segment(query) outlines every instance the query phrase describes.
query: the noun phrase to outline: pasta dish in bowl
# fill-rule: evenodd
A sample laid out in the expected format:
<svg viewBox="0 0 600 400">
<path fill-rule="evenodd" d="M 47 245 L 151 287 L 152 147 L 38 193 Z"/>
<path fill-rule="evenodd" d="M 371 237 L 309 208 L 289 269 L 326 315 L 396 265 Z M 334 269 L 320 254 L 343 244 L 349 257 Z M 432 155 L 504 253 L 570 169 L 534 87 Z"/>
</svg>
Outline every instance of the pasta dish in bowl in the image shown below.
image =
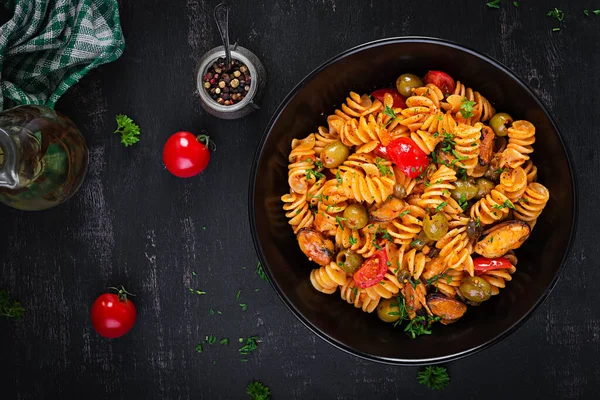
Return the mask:
<svg viewBox="0 0 600 400">
<path fill-rule="evenodd" d="M 295 88 L 277 112 L 260 147 L 251 184 L 251 220 L 256 247 L 281 298 L 308 327 L 333 344 L 356 355 L 384 362 L 414 364 L 452 359 L 488 346 L 515 329 L 545 298 L 555 282 L 570 243 L 575 210 L 574 184 L 566 151 L 551 117 L 527 86 L 497 62 L 455 45 L 434 39 L 398 38 L 367 44 L 351 50 L 326 63 Z"/>
</svg>

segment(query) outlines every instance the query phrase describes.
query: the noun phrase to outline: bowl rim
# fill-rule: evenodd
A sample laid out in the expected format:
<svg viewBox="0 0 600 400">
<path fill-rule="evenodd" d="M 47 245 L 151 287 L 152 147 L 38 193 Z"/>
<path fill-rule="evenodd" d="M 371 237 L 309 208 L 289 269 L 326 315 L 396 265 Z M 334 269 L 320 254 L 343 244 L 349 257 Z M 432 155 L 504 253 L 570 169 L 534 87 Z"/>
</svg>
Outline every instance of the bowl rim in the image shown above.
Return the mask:
<svg viewBox="0 0 600 400">
<path fill-rule="evenodd" d="M 292 88 L 272 115 L 256 149 L 251 170 L 249 186 L 249 219 L 253 243 L 260 262 L 278 296 L 291 312 L 314 334 L 335 347 L 351 355 L 367 360 L 392 365 L 415 366 L 428 365 L 457 360 L 484 350 L 498 343 L 513 333 L 525 323 L 544 302 L 555 287 L 564 269 L 567 260 L 570 256 L 575 239 L 578 220 L 578 187 L 570 150 L 562 135 L 558 124 L 552 116 L 548 109 L 528 84 L 503 64 L 495 59 L 470 48 L 445 39 L 422 36 L 403 36 L 401 37 L 392 37 L 366 42 L 346 50 L 327 60 L 314 69 Z M 496 336 L 484 343 L 464 351 L 444 356 L 424 359 L 406 359 L 377 356 L 361 352 L 334 339 L 314 326 L 293 304 L 275 281 L 269 267 L 258 239 L 254 198 L 256 190 L 257 169 L 263 153 L 265 143 L 273 127 L 283 111 L 304 85 L 329 66 L 351 55 L 367 49 L 395 43 L 424 43 L 441 45 L 462 51 L 481 59 L 499 69 L 509 76 L 525 89 L 533 98 L 553 126 L 563 147 L 566 157 L 572 184 L 573 202 L 571 229 L 567 246 L 554 277 L 544 292 L 530 309 L 512 325 Z"/>
</svg>

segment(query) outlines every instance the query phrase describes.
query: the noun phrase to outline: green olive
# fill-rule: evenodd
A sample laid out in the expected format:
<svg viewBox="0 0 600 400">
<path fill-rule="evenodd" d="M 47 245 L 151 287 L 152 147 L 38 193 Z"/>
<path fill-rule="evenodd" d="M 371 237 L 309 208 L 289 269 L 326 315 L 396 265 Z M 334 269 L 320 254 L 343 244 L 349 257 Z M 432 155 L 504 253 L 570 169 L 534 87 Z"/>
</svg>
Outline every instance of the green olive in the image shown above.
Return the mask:
<svg viewBox="0 0 600 400">
<path fill-rule="evenodd" d="M 329 144 L 325 147 L 320 156 L 322 162 L 325 168 L 335 168 L 342 164 L 348 157 L 350 152 L 349 148 L 340 141 L 336 141 Z"/>
<path fill-rule="evenodd" d="M 478 188 L 477 184 L 473 181 L 467 180 L 465 181 L 459 180 L 454 182 L 455 188 L 451 193 L 452 197 L 457 201 L 470 200 L 476 196 L 478 192 Z"/>
<path fill-rule="evenodd" d="M 420 87 L 424 86 L 423 81 L 417 76 L 413 74 L 406 73 L 401 75 L 396 82 L 396 87 L 398 91 L 401 95 L 405 97 L 409 97 L 413 94 L 411 89 Z"/>
<path fill-rule="evenodd" d="M 497 113 L 491 118 L 490 122 L 490 126 L 494 131 L 496 135 L 501 137 L 503 136 L 507 136 L 508 132 L 507 124 L 508 125 L 512 124 L 513 120 L 509 114 L 505 113 Z"/>
<path fill-rule="evenodd" d="M 468 300 L 475 302 L 482 302 L 488 300 L 491 296 L 491 287 L 489 283 L 484 279 L 480 277 L 474 276 L 476 277 L 467 277 L 462 279 L 459 289 L 462 295 Z"/>
<path fill-rule="evenodd" d="M 476 178 L 477 193 L 475 197 L 476 199 L 480 199 L 484 197 L 491 192 L 491 191 L 495 186 L 494 182 L 485 178 L 478 178 L 477 180 Z"/>
<path fill-rule="evenodd" d="M 380 319 L 385 322 L 392 323 L 398 321 L 400 317 L 399 307 L 397 299 L 394 298 L 390 299 L 386 299 L 380 302 L 377 308 L 377 314 Z"/>
<path fill-rule="evenodd" d="M 360 255 L 348 249 L 346 249 L 339 252 L 336 257 L 336 262 L 339 267 L 344 271 L 350 274 L 355 273 L 362 265 L 365 259 Z"/>
<path fill-rule="evenodd" d="M 431 241 L 427 235 L 426 235 L 424 230 L 423 229 L 411 243 L 411 247 L 416 249 L 420 251 L 421 250 L 427 245 L 432 242 Z"/>
<path fill-rule="evenodd" d="M 352 229 L 360 229 L 367 225 L 369 220 L 368 213 L 366 209 L 363 205 L 354 203 L 348 206 L 344 211 L 343 216 L 345 220 L 345 225 Z"/>
<path fill-rule="evenodd" d="M 407 195 L 406 189 L 402 184 L 398 183 L 396 183 L 393 188 L 393 196 L 399 199 L 404 199 Z"/>
<path fill-rule="evenodd" d="M 436 241 L 440 240 L 448 231 L 448 220 L 443 212 L 440 212 L 432 216 L 425 216 L 423 223 L 423 231 L 427 237 L 431 240 Z"/>
</svg>

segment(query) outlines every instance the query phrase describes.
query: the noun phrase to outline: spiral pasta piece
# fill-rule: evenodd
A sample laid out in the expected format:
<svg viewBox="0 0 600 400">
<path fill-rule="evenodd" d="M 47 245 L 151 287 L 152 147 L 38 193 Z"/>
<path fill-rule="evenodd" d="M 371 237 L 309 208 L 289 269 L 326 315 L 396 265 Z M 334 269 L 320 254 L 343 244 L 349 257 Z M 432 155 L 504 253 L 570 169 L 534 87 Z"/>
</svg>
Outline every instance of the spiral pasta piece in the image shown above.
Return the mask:
<svg viewBox="0 0 600 400">
<path fill-rule="evenodd" d="M 526 189 L 528 181 L 527 175 L 523 168 L 519 167 L 508 171 L 503 172 L 500 177 L 500 183 L 496 188 L 503 193 L 509 198 L 512 203 L 514 203 L 522 196 Z"/>
<path fill-rule="evenodd" d="M 462 100 L 465 99 L 475 103 L 472 110 L 473 116 L 467 119 L 473 123 L 480 122 L 484 122 L 490 119 L 495 114 L 495 110 L 489 101 L 483 96 L 480 93 L 469 88 L 459 81 L 457 81 L 454 93 L 453 94 L 457 96 Z"/>
<path fill-rule="evenodd" d="M 529 154 L 533 152 L 532 144 L 535 142 L 535 126 L 528 121 L 520 120 L 518 121 L 514 121 L 508 131 L 509 140 L 506 148 L 502 154 L 501 166 L 507 165 L 511 168 L 516 168 L 524 164 L 528 160 L 530 159 Z"/>
<path fill-rule="evenodd" d="M 514 214 L 516 218 L 526 222 L 531 222 L 537 219 L 545 207 L 549 199 L 549 192 L 546 187 L 536 182 L 533 182 L 528 185 L 522 198 L 515 205 L 515 209 Z"/>
<path fill-rule="evenodd" d="M 371 232 L 367 227 L 356 230 L 351 229 L 345 226 L 341 220 L 335 232 L 335 241 L 344 248 L 348 248 L 366 258 L 372 256 L 378 249 L 379 245 L 376 240 L 376 234 Z"/>
<path fill-rule="evenodd" d="M 524 163 L 522 167 L 525 172 L 527 175 L 527 182 L 529 183 L 534 182 L 537 178 L 537 168 L 530 159 Z"/>
<path fill-rule="evenodd" d="M 436 243 L 436 248 L 440 249 L 439 256 L 444 262 L 447 269 L 463 270 L 473 277 L 474 271 L 474 267 L 471 256 L 472 250 L 469 245 L 469 239 L 466 232 L 467 228 L 466 223 L 451 230 Z"/>
<path fill-rule="evenodd" d="M 404 246 L 408 246 L 419 233 L 422 229 L 423 223 L 423 218 L 425 217 L 426 213 L 424 209 L 416 205 L 409 205 L 408 209 L 409 213 L 401 217 L 400 221 L 394 219 L 391 224 L 387 226 L 387 231 L 394 243 Z"/>
<path fill-rule="evenodd" d="M 417 184 L 417 180 L 409 177 L 402 172 L 397 166 L 393 166 L 394 173 L 396 181 L 396 183 L 402 185 L 406 191 L 406 195 L 409 196 L 413 191 Z"/>
<path fill-rule="evenodd" d="M 350 96 L 346 98 L 346 103 L 342 104 L 341 110 L 337 109 L 334 114 L 327 117 L 329 132 L 333 134 L 339 134 L 345 122 L 351 119 L 369 115 L 378 111 L 382 108 L 382 104 L 378 99 L 371 100 L 370 96 L 365 94 L 361 96 L 354 92 L 350 92 Z"/>
<path fill-rule="evenodd" d="M 423 152 L 429 155 L 442 140 L 442 136 L 433 134 L 426 131 L 418 130 L 414 132 L 411 132 L 410 136 L 411 138 Z"/>
<path fill-rule="evenodd" d="M 394 176 L 383 176 L 378 172 L 372 175 L 365 174 L 365 172 L 347 165 L 343 165 L 338 168 L 341 174 L 342 184 L 347 197 L 360 202 L 365 202 L 369 204 L 376 203 L 380 203 L 384 201 L 392 194 L 395 181 Z"/>
<path fill-rule="evenodd" d="M 316 142 L 314 148 L 315 154 L 319 157 L 326 146 L 339 140 L 339 136 L 330 133 L 326 127 L 321 126 L 318 127 L 318 131 L 315 135 Z"/>
<path fill-rule="evenodd" d="M 414 96 L 421 96 L 426 97 L 433 103 L 434 109 L 441 109 L 441 103 L 444 99 L 444 95 L 438 87 L 430 83 L 425 86 L 413 89 L 412 91 Z"/>
<path fill-rule="evenodd" d="M 317 269 L 312 269 L 310 276 L 310 280 L 314 288 L 320 292 L 327 294 L 331 294 L 335 292 L 339 286 L 344 286 L 348 279 L 347 274 L 337 266 L 335 262 L 331 262 L 330 264 Z"/>
<path fill-rule="evenodd" d="M 348 279 L 345 285 L 340 288 L 341 298 L 348 303 L 353 305 L 357 308 L 362 309 L 363 312 L 371 313 L 375 310 L 379 303 L 381 299 L 374 299 L 369 296 L 365 291 L 365 289 L 359 289 L 355 284 L 353 279 Z"/>
<path fill-rule="evenodd" d="M 516 267 L 512 266 L 511 268 L 507 269 L 503 269 L 488 271 L 478 276 L 488 282 L 491 287 L 491 295 L 494 296 L 499 294 L 500 290 L 506 287 L 506 282 L 512 280 L 512 275 L 516 271 Z"/>
<path fill-rule="evenodd" d="M 500 220 L 507 216 L 510 210 L 506 202 L 510 201 L 507 196 L 497 189 L 493 189 L 487 196 L 479 200 L 471 207 L 470 214 L 472 219 L 478 221 L 482 225 L 488 225 Z"/>
<path fill-rule="evenodd" d="M 284 204 L 283 208 L 286 212 L 285 216 L 289 219 L 289 224 L 293 227 L 294 235 L 301 229 L 311 227 L 314 221 L 314 215 L 310 209 L 307 200 L 306 194 L 290 193 L 283 196 L 281 199 Z"/>
<path fill-rule="evenodd" d="M 391 135 L 384 126 L 377 122 L 377 121 L 373 115 L 369 115 L 368 117 L 360 117 L 358 121 L 355 119 L 351 119 L 346 122 L 341 129 L 340 136 L 342 143 L 348 146 L 359 145 L 371 143 L 375 142 L 375 146 L 380 143 L 387 145 L 391 139 Z"/>
<path fill-rule="evenodd" d="M 458 124 L 457 123 L 450 113 L 437 112 L 439 113 L 429 115 L 425 120 L 422 125 L 420 129 L 434 135 L 437 133 L 441 140 L 440 136 L 444 133 L 454 134 L 455 131 Z"/>
<path fill-rule="evenodd" d="M 459 124 L 454 133 L 455 150 L 458 161 L 456 165 L 465 169 L 468 175 L 472 175 L 474 169 L 478 164 L 479 149 L 480 143 L 481 131 L 483 127 L 482 123 L 477 123 L 473 126 Z"/>
<path fill-rule="evenodd" d="M 377 284 L 371 287 L 365 289 L 365 293 L 373 300 L 378 300 L 382 298 L 388 299 L 396 295 L 400 290 L 401 286 L 396 276 L 392 271 L 388 271 L 383 279 Z"/>
<path fill-rule="evenodd" d="M 413 249 L 405 253 L 404 253 L 401 262 L 401 269 L 407 269 L 413 278 L 414 279 L 419 279 L 424 270 L 426 265 L 431 259 L 421 252 L 417 252 L 417 249 Z"/>
<path fill-rule="evenodd" d="M 421 199 L 418 204 L 421 208 L 433 210 L 437 210 L 441 206 L 443 210 L 445 207 L 442 203 L 447 203 L 450 198 L 450 192 L 456 187 L 451 183 L 457 180 L 456 173 L 454 170 L 449 168 L 442 164 L 439 169 L 431 176 L 429 183 L 421 197 Z"/>
</svg>

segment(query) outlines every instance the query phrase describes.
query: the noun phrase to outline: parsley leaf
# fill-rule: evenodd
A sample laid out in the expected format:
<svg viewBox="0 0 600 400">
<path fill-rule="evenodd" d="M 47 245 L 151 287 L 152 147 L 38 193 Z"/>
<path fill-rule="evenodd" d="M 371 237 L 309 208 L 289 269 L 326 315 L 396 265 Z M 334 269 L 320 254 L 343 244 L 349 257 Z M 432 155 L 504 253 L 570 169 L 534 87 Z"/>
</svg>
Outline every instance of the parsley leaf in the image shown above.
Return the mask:
<svg viewBox="0 0 600 400">
<path fill-rule="evenodd" d="M 123 114 L 116 115 L 117 128 L 113 133 L 121 135 L 121 143 L 126 147 L 128 147 L 138 142 L 139 142 L 140 128 L 132 119 L 127 116 Z"/>
<path fill-rule="evenodd" d="M 312 179 L 310 178 L 314 177 L 318 180 L 325 178 L 325 175 L 319 172 L 317 172 L 312 169 L 308 169 L 304 172 L 306 172 L 306 178 L 308 179 Z"/>
<path fill-rule="evenodd" d="M 472 117 L 473 117 L 473 107 L 477 104 L 473 101 L 469 101 L 465 96 L 462 101 L 460 108 L 462 116 L 466 119 Z"/>
<path fill-rule="evenodd" d="M 409 214 L 410 213 L 410 209 L 408 209 L 404 211 L 398 216 L 398 218 L 402 218 L 404 216 Z"/>
<path fill-rule="evenodd" d="M 349 242 L 351 245 L 355 245 L 357 243 L 357 239 L 352 236 L 349 237 Z"/>
<path fill-rule="evenodd" d="M 254 381 L 247 385 L 247 394 L 251 396 L 251 400 L 271 400 L 271 395 L 267 386 L 258 381 Z"/>
<path fill-rule="evenodd" d="M 502 0 L 494 0 L 487 3 L 486 4 L 487 7 L 492 8 L 499 9 L 499 5 L 501 1 Z"/>
<path fill-rule="evenodd" d="M 20 302 L 11 300 L 9 293 L 5 289 L 0 292 L 0 316 L 9 318 L 13 318 L 17 320 L 21 319 L 25 311 Z"/>
<path fill-rule="evenodd" d="M 458 201 L 459 206 L 460 206 L 463 211 L 468 207 L 468 202 L 466 199 L 466 194 L 464 193 L 462 193 Z"/>
<path fill-rule="evenodd" d="M 419 383 L 424 385 L 434 390 L 441 390 L 445 388 L 449 382 L 449 377 L 446 368 L 441 367 L 437 366 L 428 366 L 422 371 L 417 373 L 417 379 Z"/>
<path fill-rule="evenodd" d="M 339 184 L 343 183 L 343 181 L 339 173 L 339 171 L 336 171 L 336 172 L 335 176 L 338 183 Z"/>
<path fill-rule="evenodd" d="M 589 16 L 589 12 L 586 8 L 583 12 L 586 16 Z"/>
<path fill-rule="evenodd" d="M 383 112 L 386 115 L 392 118 L 393 119 L 397 118 L 395 112 L 392 107 L 386 106 Z"/>
<path fill-rule="evenodd" d="M 519 3 L 517 1 L 513 1 L 513 5 L 516 7 L 519 7 Z"/>
<path fill-rule="evenodd" d="M 341 222 L 346 220 L 346 218 L 341 217 L 338 215 L 336 215 L 336 222 L 344 232 L 344 228 L 345 229 L 343 224 Z"/>
<path fill-rule="evenodd" d="M 448 203 L 444 201 L 445 202 L 440 203 L 436 208 L 435 211 L 436 213 L 441 211 Z"/>
<path fill-rule="evenodd" d="M 262 266 L 260 261 L 259 261 L 256 268 L 256 271 L 255 271 L 263 281 L 268 282 L 269 282 L 269 279 L 264 270 Z"/>
<path fill-rule="evenodd" d="M 251 353 L 255 350 L 257 349 L 258 345 L 257 336 L 251 336 L 246 339 L 244 346 L 242 346 L 239 350 L 240 354 L 245 355 L 247 355 Z"/>
<path fill-rule="evenodd" d="M 550 10 L 546 15 L 546 16 L 556 18 L 559 22 L 563 22 L 565 17 L 565 13 L 561 10 L 557 8 L 553 9 L 555 10 Z"/>
<path fill-rule="evenodd" d="M 411 320 L 407 325 L 404 330 L 408 334 L 414 339 L 418 336 L 427 334 L 428 335 L 432 333 L 430 327 L 431 327 L 430 322 L 428 322 L 424 316 L 417 316 Z"/>
<path fill-rule="evenodd" d="M 593 13 L 596 15 L 600 15 L 600 9 L 596 10 L 593 10 Z"/>
<path fill-rule="evenodd" d="M 383 164 L 386 160 L 382 158 L 377 157 L 376 160 L 376 165 L 379 171 L 380 175 L 384 176 L 388 175 L 393 177 L 393 173 L 389 167 Z"/>
<path fill-rule="evenodd" d="M 493 205 L 492 208 L 501 210 L 502 209 L 507 208 L 516 209 L 515 207 L 510 200 L 506 199 L 504 203 L 500 205 L 498 204 Z"/>
</svg>

